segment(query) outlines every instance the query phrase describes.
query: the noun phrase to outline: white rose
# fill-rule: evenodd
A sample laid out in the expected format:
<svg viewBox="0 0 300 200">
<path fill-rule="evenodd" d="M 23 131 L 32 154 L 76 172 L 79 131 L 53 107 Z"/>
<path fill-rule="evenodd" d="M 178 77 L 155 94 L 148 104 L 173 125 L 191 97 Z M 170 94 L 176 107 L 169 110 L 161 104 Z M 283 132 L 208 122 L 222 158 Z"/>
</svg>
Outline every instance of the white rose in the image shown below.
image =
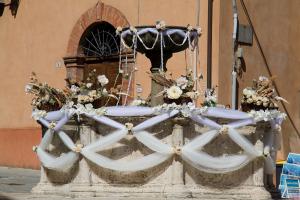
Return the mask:
<svg viewBox="0 0 300 200">
<path fill-rule="evenodd" d="M 188 84 L 188 79 L 187 81 L 186 77 L 181 76 L 180 78 L 176 79 L 176 85 L 182 89 L 185 89 L 186 88 Z"/>
<path fill-rule="evenodd" d="M 130 131 L 134 126 L 132 123 L 125 123 L 125 127 Z"/>
<path fill-rule="evenodd" d="M 256 95 L 252 95 L 252 98 L 255 103 L 258 99 Z"/>
<path fill-rule="evenodd" d="M 268 103 L 269 101 L 270 100 L 266 97 L 263 97 L 262 100 L 264 103 Z"/>
<path fill-rule="evenodd" d="M 248 105 L 249 104 L 253 103 L 253 99 L 252 98 L 248 98 L 247 101 Z"/>
<path fill-rule="evenodd" d="M 78 95 L 78 101 L 79 103 L 83 103 L 91 101 L 92 101 L 94 100 L 90 97 L 86 95 Z"/>
<path fill-rule="evenodd" d="M 86 86 L 87 88 L 91 88 L 92 84 L 93 83 L 87 83 Z"/>
<path fill-rule="evenodd" d="M 107 79 L 105 75 L 99 75 L 97 78 L 99 82 L 101 85 L 102 86 L 106 86 L 104 85 L 108 84 L 109 80 Z"/>
<path fill-rule="evenodd" d="M 269 104 L 267 102 L 263 102 L 263 106 L 266 107 L 268 107 Z"/>
<path fill-rule="evenodd" d="M 49 125 L 48 129 L 49 128 L 50 129 L 54 129 L 56 126 L 56 124 L 53 120 Z"/>
<path fill-rule="evenodd" d="M 77 93 L 79 91 L 79 87 L 78 87 L 74 85 L 71 86 L 71 90 L 73 93 Z"/>
<path fill-rule="evenodd" d="M 102 93 L 104 96 L 108 95 L 108 91 L 104 88 L 102 91 Z"/>
<path fill-rule="evenodd" d="M 257 98 L 258 101 L 262 101 L 263 97 L 259 96 Z"/>
<path fill-rule="evenodd" d="M 91 90 L 88 94 L 90 97 L 95 98 L 97 97 L 97 91 L 95 90 Z"/>
<path fill-rule="evenodd" d="M 204 99 L 208 102 L 217 102 L 217 98 L 216 95 L 209 95 Z"/>
<path fill-rule="evenodd" d="M 250 96 L 255 94 L 255 91 L 251 89 L 247 88 L 246 87 L 243 91 L 243 94 L 246 96 Z"/>
<path fill-rule="evenodd" d="M 177 86 L 171 86 L 167 91 L 167 97 L 170 99 L 177 99 L 181 96 L 182 92 L 182 90 Z"/>
</svg>

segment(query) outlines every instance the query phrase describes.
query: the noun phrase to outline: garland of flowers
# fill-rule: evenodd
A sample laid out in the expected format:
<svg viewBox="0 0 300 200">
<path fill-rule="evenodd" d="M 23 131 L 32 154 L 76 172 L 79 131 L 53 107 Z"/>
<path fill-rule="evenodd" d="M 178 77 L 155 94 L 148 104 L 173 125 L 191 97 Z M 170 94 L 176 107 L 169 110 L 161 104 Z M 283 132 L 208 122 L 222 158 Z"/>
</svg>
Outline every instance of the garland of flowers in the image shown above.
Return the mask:
<svg viewBox="0 0 300 200">
<path fill-rule="evenodd" d="M 157 106 L 151 108 L 154 115 L 160 115 L 164 113 L 169 113 L 174 110 L 179 111 L 183 117 L 187 118 L 193 115 L 206 115 L 207 111 L 212 108 L 206 106 L 200 107 L 196 107 L 195 104 L 191 103 L 180 105 L 174 103 L 170 104 L 164 104 Z M 102 116 L 107 114 L 107 107 L 94 108 L 92 104 L 75 104 L 72 102 L 70 102 L 60 109 L 59 112 L 63 113 L 67 113 L 70 115 L 77 114 L 78 116 L 83 114 L 87 114 L 89 116 Z M 281 112 L 277 110 L 263 110 L 257 111 L 253 110 L 248 113 L 249 118 L 253 118 L 255 122 L 264 121 L 270 121 L 275 119 L 279 119 L 283 120 L 286 118 L 286 114 Z M 47 116 L 47 111 L 43 110 L 33 109 L 32 116 L 36 121 Z M 141 106 L 141 108 L 145 108 L 142 103 L 138 105 L 133 105 L 133 107 Z"/>
</svg>

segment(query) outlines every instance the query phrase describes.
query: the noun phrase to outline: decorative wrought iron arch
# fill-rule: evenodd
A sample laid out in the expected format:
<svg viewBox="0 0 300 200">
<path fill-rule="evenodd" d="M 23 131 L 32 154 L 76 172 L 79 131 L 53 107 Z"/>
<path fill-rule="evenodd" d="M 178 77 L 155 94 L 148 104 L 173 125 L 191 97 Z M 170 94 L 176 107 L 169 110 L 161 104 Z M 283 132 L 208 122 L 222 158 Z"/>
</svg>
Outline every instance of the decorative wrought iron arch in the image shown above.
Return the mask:
<svg viewBox="0 0 300 200">
<path fill-rule="evenodd" d="M 78 51 L 78 55 L 82 54 L 85 56 L 106 57 L 109 56 L 116 55 L 119 53 L 120 41 L 120 37 L 115 34 L 115 27 L 110 24 L 110 23 L 103 21 L 99 22 L 97 22 L 90 25 L 85 31 L 82 35 L 80 40 L 79 42 Z"/>
</svg>

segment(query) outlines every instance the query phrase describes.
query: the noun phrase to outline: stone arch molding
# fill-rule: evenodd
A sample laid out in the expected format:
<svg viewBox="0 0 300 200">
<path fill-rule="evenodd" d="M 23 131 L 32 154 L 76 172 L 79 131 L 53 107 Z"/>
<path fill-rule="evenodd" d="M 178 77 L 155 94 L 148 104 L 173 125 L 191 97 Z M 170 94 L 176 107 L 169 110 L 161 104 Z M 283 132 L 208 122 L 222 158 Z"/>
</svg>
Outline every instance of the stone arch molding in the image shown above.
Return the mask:
<svg viewBox="0 0 300 200">
<path fill-rule="evenodd" d="M 85 30 L 92 24 L 96 22 L 106 21 L 107 22 L 111 24 L 115 27 L 122 26 L 120 27 L 129 26 L 129 23 L 125 16 L 117 9 L 111 6 L 105 4 L 99 1 L 95 6 L 87 10 L 78 20 L 73 28 L 73 29 L 70 36 L 67 49 L 67 56 L 77 56 L 77 52 L 80 39 Z"/>
</svg>

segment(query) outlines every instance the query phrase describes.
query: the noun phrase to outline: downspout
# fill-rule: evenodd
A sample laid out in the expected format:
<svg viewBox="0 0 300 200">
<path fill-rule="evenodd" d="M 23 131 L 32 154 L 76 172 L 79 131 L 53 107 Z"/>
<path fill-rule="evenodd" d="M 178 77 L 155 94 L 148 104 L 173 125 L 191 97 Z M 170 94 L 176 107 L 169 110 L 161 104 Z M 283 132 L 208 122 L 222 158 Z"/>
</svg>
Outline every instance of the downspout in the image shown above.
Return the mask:
<svg viewBox="0 0 300 200">
<path fill-rule="evenodd" d="M 213 0 L 208 0 L 208 20 L 207 37 L 207 88 L 210 89 L 212 88 L 212 25 L 213 7 Z"/>
<path fill-rule="evenodd" d="M 233 53 L 232 60 L 232 82 L 231 89 L 232 93 L 231 96 L 231 103 L 232 109 L 237 109 L 237 75 L 235 67 L 235 58 L 236 42 L 237 36 L 238 18 L 237 9 L 236 0 L 232 0 L 233 8 L 233 26 L 232 43 L 232 49 Z"/>
</svg>

